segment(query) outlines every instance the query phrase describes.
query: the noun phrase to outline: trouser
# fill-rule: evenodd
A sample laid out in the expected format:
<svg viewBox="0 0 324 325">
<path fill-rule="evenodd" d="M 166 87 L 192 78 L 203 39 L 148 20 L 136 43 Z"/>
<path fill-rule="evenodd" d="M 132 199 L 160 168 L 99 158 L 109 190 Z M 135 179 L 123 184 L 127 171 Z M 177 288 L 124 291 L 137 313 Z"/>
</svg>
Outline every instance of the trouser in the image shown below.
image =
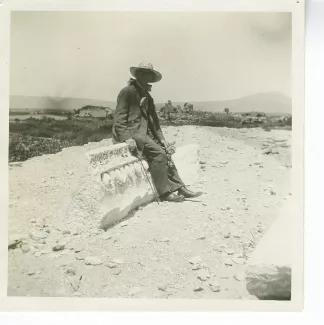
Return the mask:
<svg viewBox="0 0 324 325">
<path fill-rule="evenodd" d="M 165 195 L 172 192 L 176 191 L 185 185 L 181 179 L 175 166 L 167 166 L 168 159 L 166 154 L 162 146 L 155 142 L 151 136 L 147 134 L 145 141 L 143 149 L 143 155 L 146 159 L 149 166 L 149 170 L 153 180 L 154 184 L 159 196 Z M 142 140 L 135 135 L 134 134 L 134 138 L 137 143 Z"/>
</svg>

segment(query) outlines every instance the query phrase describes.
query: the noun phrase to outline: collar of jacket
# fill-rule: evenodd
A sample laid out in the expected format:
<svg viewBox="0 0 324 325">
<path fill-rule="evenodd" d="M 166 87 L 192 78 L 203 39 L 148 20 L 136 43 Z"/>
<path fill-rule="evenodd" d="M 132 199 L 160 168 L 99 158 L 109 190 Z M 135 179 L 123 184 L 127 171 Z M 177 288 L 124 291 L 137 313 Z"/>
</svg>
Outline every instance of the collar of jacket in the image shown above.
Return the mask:
<svg viewBox="0 0 324 325">
<path fill-rule="evenodd" d="M 148 91 L 143 88 L 138 82 L 136 79 L 131 78 L 128 83 L 134 87 L 136 91 L 138 91 L 141 96 L 142 97 L 146 97 L 151 98 L 151 96 L 148 92 Z"/>
</svg>

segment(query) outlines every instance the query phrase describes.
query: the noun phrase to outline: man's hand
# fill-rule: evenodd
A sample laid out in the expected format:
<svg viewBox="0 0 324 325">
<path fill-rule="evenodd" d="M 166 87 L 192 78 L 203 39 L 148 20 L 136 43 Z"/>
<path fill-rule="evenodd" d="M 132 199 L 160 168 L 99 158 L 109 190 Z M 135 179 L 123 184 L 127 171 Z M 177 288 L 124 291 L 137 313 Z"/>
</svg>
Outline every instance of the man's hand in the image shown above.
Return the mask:
<svg viewBox="0 0 324 325">
<path fill-rule="evenodd" d="M 170 155 L 173 155 L 174 154 L 176 150 L 175 146 L 175 142 L 170 143 L 165 140 L 162 140 L 162 143 L 165 147 L 167 151 Z"/>
<path fill-rule="evenodd" d="M 126 144 L 129 146 L 129 150 L 132 151 L 136 150 L 137 148 L 136 143 L 134 139 L 130 138 L 131 139 L 126 140 Z"/>
</svg>

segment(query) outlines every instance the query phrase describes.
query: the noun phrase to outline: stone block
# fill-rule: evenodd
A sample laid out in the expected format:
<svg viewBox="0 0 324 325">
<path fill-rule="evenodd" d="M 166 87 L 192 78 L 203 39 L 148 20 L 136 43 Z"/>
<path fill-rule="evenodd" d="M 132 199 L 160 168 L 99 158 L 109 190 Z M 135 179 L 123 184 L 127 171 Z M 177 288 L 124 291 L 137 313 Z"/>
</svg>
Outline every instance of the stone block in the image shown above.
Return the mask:
<svg viewBox="0 0 324 325">
<path fill-rule="evenodd" d="M 83 173 L 76 188 L 65 216 L 65 220 L 70 220 L 71 225 L 76 217 L 78 220 L 83 219 L 83 224 L 88 224 L 105 229 L 125 217 L 133 210 L 154 200 L 154 195 L 150 183 L 154 186 L 148 169 L 148 163 L 144 160 L 141 161 L 131 154 L 126 143 L 119 143 L 113 145 L 92 150 L 86 153 L 86 158 L 89 164 Z M 199 147 L 196 145 L 188 145 L 179 148 L 173 158 L 179 173 L 183 178 L 186 185 L 192 185 L 199 179 Z"/>
<path fill-rule="evenodd" d="M 281 210 L 277 219 L 265 235 L 257 246 L 250 259 L 248 265 L 246 272 L 246 287 L 250 294 L 255 296 L 260 299 L 265 300 L 289 300 L 291 296 L 292 248 L 291 225 L 293 221 L 292 216 L 293 211 L 291 200 L 287 200 L 285 205 Z"/>
</svg>

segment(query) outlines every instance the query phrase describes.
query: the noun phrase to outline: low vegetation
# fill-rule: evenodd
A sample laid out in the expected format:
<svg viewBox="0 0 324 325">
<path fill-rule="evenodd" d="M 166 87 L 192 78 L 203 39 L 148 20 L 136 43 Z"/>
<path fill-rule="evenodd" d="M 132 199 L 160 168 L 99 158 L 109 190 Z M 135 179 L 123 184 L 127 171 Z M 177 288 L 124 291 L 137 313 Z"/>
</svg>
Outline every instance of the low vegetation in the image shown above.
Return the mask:
<svg viewBox="0 0 324 325">
<path fill-rule="evenodd" d="M 63 120 L 59 120 L 52 118 L 44 117 L 40 119 L 32 118 L 26 119 L 20 122 L 11 122 L 9 128 L 9 162 L 18 161 L 23 161 L 29 158 L 46 154 L 52 154 L 60 151 L 66 147 L 83 145 L 90 142 L 97 142 L 111 137 L 111 133 L 113 121 L 111 119 L 99 118 L 67 119 Z"/>
<path fill-rule="evenodd" d="M 51 112 L 52 117 L 40 114 L 35 117 L 19 118 L 19 114 L 11 115 L 9 130 L 9 162 L 23 161 L 33 157 L 45 154 L 54 154 L 66 147 L 83 145 L 90 142 L 97 142 L 112 136 L 113 115 L 109 114 L 105 117 L 80 117 L 76 114 L 65 112 L 58 116 L 53 116 L 53 112 Z M 261 112 L 251 112 L 240 114 L 231 113 L 229 109 L 225 107 L 224 112 L 211 112 L 195 111 L 193 105 L 189 103 L 185 103 L 184 107 L 173 107 L 170 100 L 158 112 L 162 125 L 194 125 L 235 128 L 248 127 L 262 127 L 265 131 L 270 131 L 275 128 L 280 128 L 291 129 L 292 121 L 291 116 L 266 116 L 266 114 Z"/>
<path fill-rule="evenodd" d="M 214 112 L 194 111 L 192 104 L 186 103 L 182 109 L 179 105 L 175 107 L 170 103 L 164 105 L 159 112 L 159 116 L 161 120 L 161 125 L 195 125 L 219 127 L 240 128 L 244 127 L 248 128 L 255 127 L 262 127 L 263 129 L 270 130 L 276 128 L 280 128 L 291 129 L 292 123 L 292 116 L 268 116 L 263 112 L 254 112 L 256 111 L 241 113 L 231 113 L 228 108 L 224 108 L 224 112 Z"/>
</svg>

